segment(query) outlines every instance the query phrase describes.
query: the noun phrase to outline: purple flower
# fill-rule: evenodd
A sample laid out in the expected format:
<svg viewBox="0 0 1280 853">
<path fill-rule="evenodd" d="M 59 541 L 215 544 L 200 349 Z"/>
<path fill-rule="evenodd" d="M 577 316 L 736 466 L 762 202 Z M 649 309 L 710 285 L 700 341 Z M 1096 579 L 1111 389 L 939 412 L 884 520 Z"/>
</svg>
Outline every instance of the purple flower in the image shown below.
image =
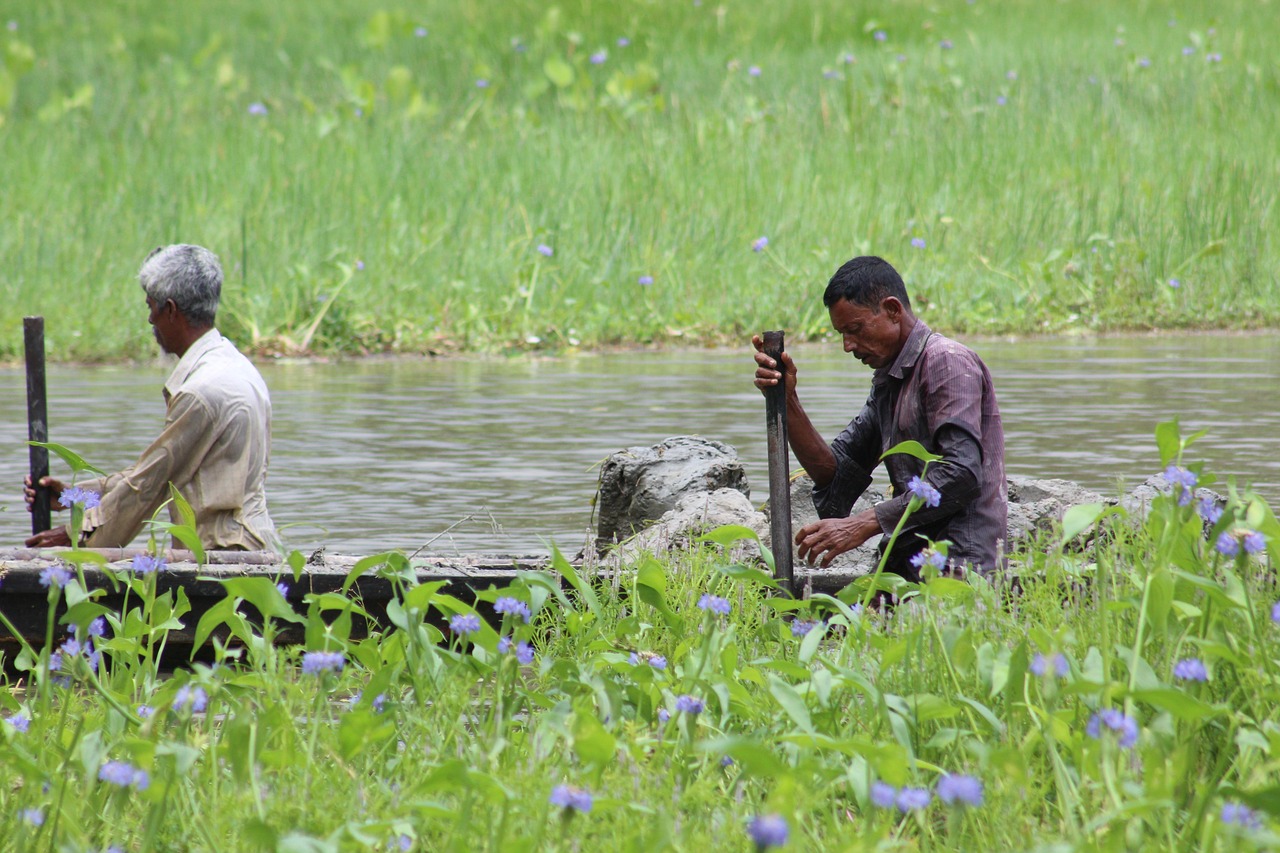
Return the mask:
<svg viewBox="0 0 1280 853">
<path fill-rule="evenodd" d="M 1137 742 L 1139 733 L 1138 725 L 1134 719 L 1116 709 L 1105 709 L 1094 714 L 1087 725 L 1086 730 L 1087 735 L 1094 739 L 1101 739 L 1103 733 L 1102 727 L 1119 734 L 1118 745 L 1122 748 L 1130 748 Z"/>
<path fill-rule="evenodd" d="M 1014 70 L 1009 70 L 1005 75 L 1007 80 L 1012 81 L 1016 81 L 1018 78 L 1018 73 Z"/>
<path fill-rule="evenodd" d="M 653 276 L 649 275 L 642 275 L 637 280 L 639 285 L 646 286 L 652 285 L 654 282 Z"/>
<path fill-rule="evenodd" d="M 896 804 L 898 810 L 904 813 L 914 810 L 925 809 L 931 801 L 932 796 L 927 789 L 921 788 L 904 787 L 897 793 Z"/>
<path fill-rule="evenodd" d="M 1163 473 L 1163 478 L 1174 486 L 1174 492 L 1178 499 L 1178 505 L 1186 507 L 1193 499 L 1192 491 L 1196 488 L 1198 481 L 1197 475 L 1185 468 L 1176 465 L 1170 464 Z"/>
<path fill-rule="evenodd" d="M 7 29 L 11 32 L 16 32 L 19 28 L 18 21 L 14 20 L 7 21 Z"/>
<path fill-rule="evenodd" d="M 524 640 L 517 642 L 515 652 L 518 663 L 526 666 L 532 663 L 535 657 L 535 652 L 532 646 Z"/>
<path fill-rule="evenodd" d="M 149 784 L 149 777 L 146 771 L 134 767 L 126 762 L 118 761 L 107 761 L 99 770 L 98 779 L 121 788 L 132 787 L 136 790 L 145 790 Z"/>
<path fill-rule="evenodd" d="M 616 42 L 617 46 L 621 48 L 624 48 L 630 45 L 630 40 L 626 37 L 619 37 Z"/>
<path fill-rule="evenodd" d="M 761 236 L 752 242 L 751 247 L 754 252 L 762 252 L 769 244 L 769 240 L 767 236 Z"/>
<path fill-rule="evenodd" d="M 1224 532 L 1219 535 L 1214 548 L 1225 557 L 1234 557 L 1238 555 L 1240 551 L 1240 540 L 1231 532 Z"/>
<path fill-rule="evenodd" d="M 1049 664 L 1052 663 L 1054 674 L 1061 679 L 1069 674 L 1069 663 L 1064 655 L 1056 652 L 1051 659 L 1047 659 L 1043 654 L 1037 652 L 1028 668 L 1033 674 L 1043 677 L 1049 670 Z"/>
<path fill-rule="evenodd" d="M 666 724 L 670 719 L 670 712 L 664 708 L 660 708 L 657 713 L 657 718 L 660 724 Z"/>
<path fill-rule="evenodd" d="M 762 73 L 762 69 L 758 66 L 753 65 L 748 68 L 748 74 L 753 77 L 760 77 Z"/>
<path fill-rule="evenodd" d="M 38 808 L 28 808 L 22 810 L 21 815 L 22 820 L 29 825 L 35 827 L 39 827 L 43 825 L 45 821 L 45 817 L 43 811 Z"/>
<path fill-rule="evenodd" d="M 64 507 L 68 508 L 75 504 L 80 504 L 86 509 L 91 509 L 100 505 L 100 497 L 97 493 L 77 487 L 71 487 L 63 490 L 59 498 L 59 503 Z"/>
<path fill-rule="evenodd" d="M 421 26 L 417 26 L 414 31 L 414 36 L 418 38 L 425 38 L 428 34 L 427 28 Z"/>
<path fill-rule="evenodd" d="M 734 765 L 734 760 L 731 756 L 725 755 L 720 759 L 720 765 L 723 769 Z"/>
<path fill-rule="evenodd" d="M 1236 557 L 1242 552 L 1246 554 L 1257 554 L 1265 550 L 1266 544 L 1265 536 L 1261 533 L 1240 527 L 1233 530 L 1224 532 L 1218 537 L 1215 548 L 1221 554 L 1228 557 Z"/>
<path fill-rule="evenodd" d="M 167 564 L 164 558 L 154 556 L 146 554 L 139 554 L 133 558 L 131 566 L 132 571 L 138 575 L 146 575 L 161 572 L 167 568 Z"/>
<path fill-rule="evenodd" d="M 1275 623 L 1280 623 L 1280 602 L 1276 602 L 1272 607 L 1271 616 L 1271 620 Z"/>
<path fill-rule="evenodd" d="M 475 81 L 476 88 L 485 89 L 489 87 L 490 83 L 489 79 L 480 78 Z"/>
<path fill-rule="evenodd" d="M 1219 63 L 1222 61 L 1222 57 L 1220 53 L 1213 52 L 1206 55 L 1206 61 L 1212 63 Z"/>
<path fill-rule="evenodd" d="M 25 711 L 20 711 L 5 718 L 5 722 L 16 731 L 22 733 L 26 733 L 29 729 L 31 720 Z"/>
<path fill-rule="evenodd" d="M 856 63 L 856 57 L 851 53 L 845 53 L 842 58 L 842 61 L 847 65 Z"/>
<path fill-rule="evenodd" d="M 1254 531 L 1247 531 L 1243 537 L 1243 545 L 1244 551 L 1248 554 L 1257 554 L 1262 552 L 1265 548 L 1265 538 L 1262 533 Z"/>
<path fill-rule="evenodd" d="M 705 708 L 705 704 L 703 700 L 692 695 L 684 694 L 677 698 L 675 705 L 676 711 L 695 715 L 700 714 Z"/>
<path fill-rule="evenodd" d="M 524 623 L 529 623 L 531 618 L 531 612 L 528 604 L 514 597 L 504 596 L 497 599 L 494 604 L 494 608 L 495 613 L 517 615 L 521 617 Z"/>
<path fill-rule="evenodd" d="M 983 803 L 983 783 L 974 776 L 958 774 L 945 774 L 937 782 L 936 789 L 938 797 L 947 805 L 957 804 L 974 807 L 980 807 Z"/>
<path fill-rule="evenodd" d="M 997 105 L 1002 106 L 1007 105 L 1007 98 L 1003 95 L 999 95 L 996 100 Z"/>
<path fill-rule="evenodd" d="M 175 712 L 179 712 L 189 707 L 192 712 L 196 713 L 204 711 L 207 706 L 207 692 L 200 686 L 183 685 L 177 692 L 173 701 L 172 708 Z"/>
<path fill-rule="evenodd" d="M 264 116 L 268 114 L 268 108 L 261 102 L 253 102 L 248 107 L 247 112 L 251 115 L 260 116 Z"/>
<path fill-rule="evenodd" d="M 770 847 L 779 847 L 785 845 L 788 839 L 789 829 L 786 819 L 776 814 L 756 816 L 749 823 L 747 829 L 748 834 L 756 846 L 757 851 L 762 851 Z"/>
<path fill-rule="evenodd" d="M 63 588 L 71 579 L 71 574 L 67 568 L 59 563 L 55 563 L 48 566 L 40 572 L 39 579 L 40 584 L 47 588 Z"/>
<path fill-rule="evenodd" d="M 701 596 L 697 606 L 702 610 L 723 615 L 729 615 L 731 611 L 731 605 L 727 599 L 707 593 Z"/>
<path fill-rule="evenodd" d="M 1242 804 L 1227 802 L 1222 805 L 1221 817 L 1222 823 L 1238 826 L 1245 829 L 1254 830 L 1261 829 L 1262 825 L 1261 817 L 1257 812 Z"/>
<path fill-rule="evenodd" d="M 791 623 L 790 628 L 793 637 L 800 638 L 807 636 L 812 630 L 823 624 L 820 620 L 808 621 L 796 620 Z"/>
<path fill-rule="evenodd" d="M 536 248 L 537 252 L 545 257 L 549 257 L 553 256 L 554 252 L 553 248 L 546 244 L 539 244 Z"/>
<path fill-rule="evenodd" d="M 577 812 L 586 813 L 591 811 L 593 804 L 593 797 L 589 791 L 573 786 L 563 784 L 555 787 L 549 798 L 550 804 L 562 807 L 568 813 Z"/>
<path fill-rule="evenodd" d="M 887 33 L 882 30 L 876 30 L 873 34 L 874 39 L 879 42 L 885 42 L 887 39 Z"/>
<path fill-rule="evenodd" d="M 314 651 L 305 653 L 302 657 L 301 668 L 302 673 L 308 675 L 319 675 L 329 672 L 337 673 L 343 670 L 345 663 L 345 655 L 340 651 Z"/>
<path fill-rule="evenodd" d="M 927 565 L 931 566 L 939 571 L 943 571 L 946 567 L 947 563 L 947 556 L 941 552 L 931 548 L 927 548 L 914 555 L 910 560 L 911 565 L 918 569 L 920 569 Z"/>
<path fill-rule="evenodd" d="M 152 717 L 154 713 L 154 708 L 144 704 L 138 706 L 136 712 L 140 719 L 148 719 Z"/>
<path fill-rule="evenodd" d="M 1145 68 L 1151 66 L 1151 59 L 1144 57 L 1140 57 L 1137 61 L 1138 66 Z"/>
<path fill-rule="evenodd" d="M 870 789 L 870 799 L 875 806 L 882 808 L 890 808 L 894 807 L 897 797 L 897 790 L 892 786 L 882 781 L 878 781 L 873 783 Z"/>
<path fill-rule="evenodd" d="M 667 666 L 667 661 L 665 657 L 648 651 L 632 652 L 630 659 L 631 665 L 639 665 L 643 663 L 655 669 L 661 670 L 665 670 Z"/>
<path fill-rule="evenodd" d="M 481 628 L 479 617 L 474 614 L 457 614 L 450 619 L 449 627 L 452 632 L 460 636 L 466 636 L 470 634 L 478 632 Z"/>
<path fill-rule="evenodd" d="M 916 237 L 912 238 L 910 242 L 912 246 L 917 249 L 922 249 L 926 248 L 926 242 L 924 238 Z"/>
<path fill-rule="evenodd" d="M 832 70 L 825 70 L 823 73 L 823 78 L 829 80 L 835 80 L 840 78 L 839 72 Z"/>
<path fill-rule="evenodd" d="M 104 617 L 100 616 L 92 620 L 88 627 L 87 632 L 90 637 L 100 638 L 104 635 L 106 628 L 106 622 Z"/>
<path fill-rule="evenodd" d="M 607 52 L 603 50 L 591 54 L 589 61 L 594 65 L 603 65 L 607 60 Z"/>
<path fill-rule="evenodd" d="M 283 582 L 280 582 L 275 585 L 277 590 L 281 596 L 287 598 L 289 590 L 289 586 Z"/>
<path fill-rule="evenodd" d="M 1181 283 L 1179 279 L 1175 278 L 1170 278 L 1167 283 L 1169 287 L 1173 289 L 1177 289 L 1181 287 Z"/>
<path fill-rule="evenodd" d="M 926 481 L 917 476 L 909 481 L 907 489 L 913 497 L 922 501 L 925 506 L 932 507 L 939 506 L 941 496 L 939 491 L 932 485 Z"/>
<path fill-rule="evenodd" d="M 1203 662 L 1198 659 L 1191 658 L 1179 661 L 1173 668 L 1173 676 L 1179 680 L 1204 682 L 1208 680 L 1208 674 Z"/>
<path fill-rule="evenodd" d="M 939 44 L 939 47 L 944 50 L 951 50 L 953 47 L 953 43 L 948 39 L 942 39 Z"/>
<path fill-rule="evenodd" d="M 409 835 L 402 834 L 397 837 L 397 845 L 401 853 L 408 853 L 412 848 L 413 844 L 413 840 Z"/>
<path fill-rule="evenodd" d="M 1190 56 L 1194 54 L 1196 49 L 1192 46 L 1184 46 L 1181 53 L 1185 56 Z"/>
<path fill-rule="evenodd" d="M 1218 506 L 1217 502 L 1213 497 L 1206 496 L 1200 500 L 1197 506 L 1197 512 L 1205 522 L 1211 525 L 1216 524 L 1220 519 L 1223 513 L 1222 507 Z"/>
</svg>

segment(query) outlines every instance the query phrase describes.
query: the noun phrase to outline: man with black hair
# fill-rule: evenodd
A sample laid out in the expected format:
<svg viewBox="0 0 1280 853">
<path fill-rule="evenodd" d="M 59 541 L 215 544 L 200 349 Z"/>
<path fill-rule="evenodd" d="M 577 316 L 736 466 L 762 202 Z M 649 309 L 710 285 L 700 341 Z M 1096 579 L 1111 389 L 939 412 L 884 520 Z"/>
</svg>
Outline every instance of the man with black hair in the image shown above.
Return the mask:
<svg viewBox="0 0 1280 853">
<path fill-rule="evenodd" d="M 1001 566 L 1007 527 L 1007 488 L 1004 473 L 1004 441 L 1000 415 L 989 370 L 972 350 L 935 332 L 913 314 L 902 277 L 886 260 L 866 255 L 849 260 L 832 277 L 823 296 L 834 329 L 842 335 L 844 350 L 874 371 L 871 392 L 863 408 L 829 446 L 811 422 L 796 393 L 796 365 L 788 352 L 781 353 L 781 365 L 763 353 L 763 340 L 755 335 L 755 385 L 763 391 L 785 379 L 789 442 L 792 450 L 814 482 L 814 502 L 821 520 L 798 531 L 796 540 L 801 558 L 825 567 L 837 556 L 858 547 L 880 533 L 883 548 L 900 521 L 912 496 L 909 486 L 917 477 L 916 494 L 939 493 L 935 506 L 929 500 L 910 516 L 886 563 L 886 569 L 918 583 L 926 541 L 949 541 L 947 570 L 969 567 L 985 575 Z M 884 451 L 906 440 L 915 440 L 943 460 L 928 465 L 906 453 L 884 458 L 894 496 L 869 510 L 850 516 L 851 507 L 871 482 L 871 473 Z"/>
</svg>

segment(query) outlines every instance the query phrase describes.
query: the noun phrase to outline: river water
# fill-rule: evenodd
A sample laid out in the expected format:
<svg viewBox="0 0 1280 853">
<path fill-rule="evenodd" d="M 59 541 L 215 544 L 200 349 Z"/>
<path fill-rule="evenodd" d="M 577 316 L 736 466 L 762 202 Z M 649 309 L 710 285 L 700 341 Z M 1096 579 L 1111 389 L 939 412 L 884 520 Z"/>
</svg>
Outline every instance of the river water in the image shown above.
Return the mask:
<svg viewBox="0 0 1280 853">
<path fill-rule="evenodd" d="M 544 551 L 553 543 L 570 553 L 588 540 L 598 465 L 612 452 L 682 434 L 698 434 L 734 445 L 745 460 L 756 503 L 768 497 L 763 399 L 750 383 L 755 364 L 745 350 L 637 351 L 556 358 L 367 360 L 336 363 L 265 363 L 261 368 L 273 394 L 275 416 L 269 494 L 271 510 L 289 545 L 308 551 L 324 545 L 331 553 L 361 553 L 394 548 L 442 553 Z M 1160 470 L 1152 432 L 1157 423 L 1178 415 L 1185 431 L 1209 430 L 1187 457 L 1253 486 L 1274 505 L 1280 497 L 1280 342 L 1277 334 L 1172 335 L 969 341 L 993 371 L 1006 431 L 1008 474 L 1070 478 L 1108 495 Z M 49 367 L 50 439 L 69 446 L 106 471 L 122 468 L 159 432 L 164 412 L 160 389 L 171 363 L 142 366 Z M 871 373 L 832 343 L 796 347 L 802 400 L 824 436 L 832 439 L 865 399 Z M 8 368 L 0 378 L 0 547 L 19 545 L 30 529 L 19 488 L 27 463 L 23 372 Z M 53 459 L 54 476 L 67 474 L 60 460 Z"/>
</svg>

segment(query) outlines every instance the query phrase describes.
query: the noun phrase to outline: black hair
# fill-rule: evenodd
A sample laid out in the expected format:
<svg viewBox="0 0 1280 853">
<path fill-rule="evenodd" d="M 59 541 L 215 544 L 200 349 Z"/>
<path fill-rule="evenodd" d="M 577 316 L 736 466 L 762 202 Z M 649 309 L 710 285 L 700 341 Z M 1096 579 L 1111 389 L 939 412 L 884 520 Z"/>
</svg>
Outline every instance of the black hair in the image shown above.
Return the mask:
<svg viewBox="0 0 1280 853">
<path fill-rule="evenodd" d="M 878 312 L 882 300 L 891 296 L 897 298 L 906 309 L 910 310 L 910 302 L 903 280 L 894 267 L 882 258 L 875 256 L 860 256 L 852 259 L 843 264 L 831 278 L 823 296 L 824 305 L 829 308 L 842 299 Z"/>
</svg>

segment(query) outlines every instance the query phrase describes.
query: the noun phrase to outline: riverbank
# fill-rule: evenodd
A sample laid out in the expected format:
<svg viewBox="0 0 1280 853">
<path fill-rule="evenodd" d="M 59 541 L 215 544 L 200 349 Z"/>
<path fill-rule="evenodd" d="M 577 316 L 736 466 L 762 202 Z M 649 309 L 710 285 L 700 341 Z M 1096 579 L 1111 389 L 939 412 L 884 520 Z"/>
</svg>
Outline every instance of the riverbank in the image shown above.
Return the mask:
<svg viewBox="0 0 1280 853">
<path fill-rule="evenodd" d="M 767 320 L 797 340 L 818 339 L 827 328 L 819 290 L 838 264 L 853 253 L 878 252 L 902 268 L 921 314 L 938 329 L 968 335 L 1159 328 L 1251 328 L 1280 325 L 1280 257 L 1267 188 L 1280 182 L 1269 144 L 1280 129 L 1274 109 L 1276 20 L 1242 1 L 1215 5 L 1211 19 L 1198 3 L 1120 9 L 1100 0 L 1048 8 L 995 0 L 940 9 L 909 2 L 873 19 L 832 1 L 736 7 L 673 4 L 653 8 L 456 4 L 427 11 L 394 1 L 373 12 L 336 3 L 222 4 L 215 13 L 157 2 L 75 9 L 20 0 L 6 10 L 0 160 L 7 225 L 0 234 L 0 357 L 19 354 L 21 315 L 47 316 L 51 360 L 73 362 L 141 358 L 153 351 L 133 276 L 146 250 L 164 241 L 189 240 L 214 247 L 228 272 L 221 323 L 230 337 L 260 355 L 552 351 L 630 344 L 735 343 Z"/>
</svg>

